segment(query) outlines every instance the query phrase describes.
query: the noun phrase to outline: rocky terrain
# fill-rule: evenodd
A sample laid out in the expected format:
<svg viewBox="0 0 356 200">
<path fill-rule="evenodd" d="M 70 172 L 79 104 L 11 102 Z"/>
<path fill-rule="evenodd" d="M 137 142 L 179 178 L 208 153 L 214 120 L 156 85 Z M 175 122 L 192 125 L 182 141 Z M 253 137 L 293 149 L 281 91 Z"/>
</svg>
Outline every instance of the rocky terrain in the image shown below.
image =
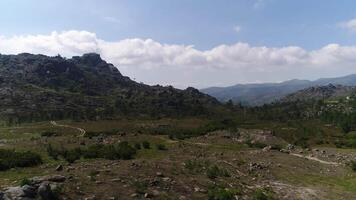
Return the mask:
<svg viewBox="0 0 356 200">
<path fill-rule="evenodd" d="M 328 84 L 330 85 L 312 87 L 298 91 L 285 97 L 280 100 L 283 102 L 303 101 L 314 100 L 325 100 L 329 99 L 330 100 L 340 98 L 344 98 L 351 95 L 356 92 L 356 87 L 354 86 L 348 86 L 338 85 Z"/>
<path fill-rule="evenodd" d="M 220 104 L 215 99 L 192 88 L 181 90 L 170 87 L 144 85 L 133 81 L 129 78 L 122 75 L 115 66 L 102 60 L 98 54 L 91 53 L 69 59 L 58 56 L 52 57 L 41 55 L 24 54 L 14 55 L 0 55 L 0 96 L 1 100 L 0 111 L 0 121 L 4 124 L 12 124 L 35 121 L 55 119 L 105 119 L 121 116 L 136 115 L 160 117 L 172 115 L 177 116 L 199 115 L 218 112 L 221 108 Z"/>
</svg>

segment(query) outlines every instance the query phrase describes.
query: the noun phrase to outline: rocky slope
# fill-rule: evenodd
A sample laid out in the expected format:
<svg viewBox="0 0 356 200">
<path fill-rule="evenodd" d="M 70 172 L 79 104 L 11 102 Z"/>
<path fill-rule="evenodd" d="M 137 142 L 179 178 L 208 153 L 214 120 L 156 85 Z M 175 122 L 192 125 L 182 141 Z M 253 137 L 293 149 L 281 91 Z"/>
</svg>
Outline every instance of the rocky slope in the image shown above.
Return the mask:
<svg viewBox="0 0 356 200">
<path fill-rule="evenodd" d="M 291 102 L 295 101 L 320 100 L 332 99 L 349 96 L 353 93 L 356 92 L 356 87 L 354 86 L 347 86 L 328 84 L 330 85 L 312 87 L 305 89 L 299 91 L 292 94 L 288 95 L 281 100 L 283 102 Z"/>
<path fill-rule="evenodd" d="M 102 60 L 98 54 L 91 53 L 67 59 L 59 56 L 52 57 L 24 53 L 17 55 L 0 55 L 0 117 L 1 121 L 9 123 L 54 119 L 92 119 L 131 115 L 156 116 L 154 117 L 209 114 L 220 109 L 217 100 L 192 88 L 181 90 L 172 87 L 152 86 L 140 84 L 121 74 L 116 67 Z"/>
</svg>

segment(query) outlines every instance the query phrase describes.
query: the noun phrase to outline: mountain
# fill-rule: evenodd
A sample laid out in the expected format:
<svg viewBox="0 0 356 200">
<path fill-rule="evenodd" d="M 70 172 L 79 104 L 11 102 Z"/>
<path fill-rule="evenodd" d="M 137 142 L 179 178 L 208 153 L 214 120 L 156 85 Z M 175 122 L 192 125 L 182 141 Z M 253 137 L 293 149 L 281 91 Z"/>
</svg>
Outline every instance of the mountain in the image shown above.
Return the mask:
<svg viewBox="0 0 356 200">
<path fill-rule="evenodd" d="M 157 85 L 153 86 L 138 83 L 121 74 L 117 68 L 101 59 L 100 55 L 92 53 L 67 59 L 60 56 L 52 57 L 25 53 L 17 55 L 0 55 L 0 122 L 11 124 L 26 121 L 33 121 L 55 119 L 98 119 L 122 116 L 145 116 L 156 117 L 210 114 L 222 107 L 216 99 L 200 92 L 196 89 L 190 88 L 183 90 L 176 89 L 170 86 L 166 87 Z"/>
<path fill-rule="evenodd" d="M 235 102 L 241 102 L 241 103 L 253 106 L 260 105 L 273 102 L 282 98 L 289 94 L 293 93 L 299 90 L 314 86 L 321 86 L 330 84 L 337 85 L 356 86 L 356 74 L 352 74 L 347 76 L 335 78 L 323 78 L 313 81 L 305 80 L 301 80 L 295 79 L 279 83 L 272 83 L 250 84 L 238 84 L 233 86 L 225 87 L 213 87 L 200 90 L 202 92 L 210 95 L 214 97 L 223 102 L 231 99 Z"/>
<path fill-rule="evenodd" d="M 351 96 L 352 94 L 356 92 L 356 86 L 347 86 L 339 85 L 327 84 L 329 85 L 321 86 L 316 86 L 297 91 L 297 92 L 290 94 L 285 97 L 283 97 L 280 101 L 285 102 L 305 101 L 312 100 L 328 100 L 337 99 L 341 97 Z"/>
</svg>

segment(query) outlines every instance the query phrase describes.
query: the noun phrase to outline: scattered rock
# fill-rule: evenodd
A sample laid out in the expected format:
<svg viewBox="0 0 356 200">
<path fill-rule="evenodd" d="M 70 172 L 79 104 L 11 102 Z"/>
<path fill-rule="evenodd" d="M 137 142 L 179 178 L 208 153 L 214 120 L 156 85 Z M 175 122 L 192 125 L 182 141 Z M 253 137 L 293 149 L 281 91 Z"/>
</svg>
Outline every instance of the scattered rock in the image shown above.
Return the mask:
<svg viewBox="0 0 356 200">
<path fill-rule="evenodd" d="M 145 193 L 144 196 L 146 198 L 152 198 L 152 194 L 148 193 Z"/>
<path fill-rule="evenodd" d="M 57 171 L 62 171 L 63 169 L 63 165 L 59 165 L 54 169 Z"/>
<path fill-rule="evenodd" d="M 286 148 L 286 149 L 290 151 L 291 150 L 295 149 L 295 146 L 291 144 L 288 144 Z"/>
<path fill-rule="evenodd" d="M 25 186 L 22 186 L 22 189 L 26 197 L 35 198 L 37 194 L 36 189 L 36 187 L 31 186 L 27 185 L 23 185 Z"/>
<path fill-rule="evenodd" d="M 271 150 L 272 148 L 270 145 L 265 147 L 261 150 L 264 152 L 267 152 Z"/>
<path fill-rule="evenodd" d="M 158 177 L 164 177 L 163 173 L 161 172 L 157 172 L 156 175 Z"/>
<path fill-rule="evenodd" d="M 52 200 L 56 199 L 51 189 L 49 182 L 45 181 L 46 182 L 42 182 L 37 191 L 38 195 L 43 199 L 41 200 Z"/>
</svg>

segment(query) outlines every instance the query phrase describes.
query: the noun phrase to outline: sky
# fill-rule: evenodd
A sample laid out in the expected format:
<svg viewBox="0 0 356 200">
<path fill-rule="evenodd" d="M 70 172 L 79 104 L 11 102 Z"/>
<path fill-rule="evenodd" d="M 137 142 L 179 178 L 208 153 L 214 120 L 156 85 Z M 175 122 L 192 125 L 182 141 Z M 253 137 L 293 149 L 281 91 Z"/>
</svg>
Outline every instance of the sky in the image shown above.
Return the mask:
<svg viewBox="0 0 356 200">
<path fill-rule="evenodd" d="M 78 0 L 1 0 L 0 5 L 0 54 L 15 54 L 25 52 L 37 54 L 55 55 L 59 54 L 68 58 L 90 52 L 100 53 L 103 59 L 115 65 L 124 74 L 139 82 L 150 84 L 172 85 L 179 88 L 191 86 L 201 88 L 212 86 L 225 86 L 243 83 L 278 82 L 295 78 L 312 80 L 323 77 L 336 77 L 356 73 L 356 0 L 232 0 Z"/>
</svg>

